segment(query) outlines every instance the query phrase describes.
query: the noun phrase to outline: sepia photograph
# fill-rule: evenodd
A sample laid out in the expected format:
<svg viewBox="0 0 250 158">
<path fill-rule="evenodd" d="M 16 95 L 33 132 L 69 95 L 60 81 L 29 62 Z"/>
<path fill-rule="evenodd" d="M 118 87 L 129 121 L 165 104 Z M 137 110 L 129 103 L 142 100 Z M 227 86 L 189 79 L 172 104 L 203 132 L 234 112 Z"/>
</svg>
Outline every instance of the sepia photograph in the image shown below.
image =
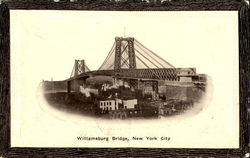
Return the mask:
<svg viewBox="0 0 250 158">
<path fill-rule="evenodd" d="M 239 52 L 238 11 L 97 11 L 24 10 L 10 10 L 10 24 L 11 100 L 11 147 L 89 147 L 100 148 L 104 147 L 167 148 L 214 148 L 219 149 L 228 148 L 232 149 L 239 148 L 240 137 L 239 130 L 239 106 Z"/>
</svg>

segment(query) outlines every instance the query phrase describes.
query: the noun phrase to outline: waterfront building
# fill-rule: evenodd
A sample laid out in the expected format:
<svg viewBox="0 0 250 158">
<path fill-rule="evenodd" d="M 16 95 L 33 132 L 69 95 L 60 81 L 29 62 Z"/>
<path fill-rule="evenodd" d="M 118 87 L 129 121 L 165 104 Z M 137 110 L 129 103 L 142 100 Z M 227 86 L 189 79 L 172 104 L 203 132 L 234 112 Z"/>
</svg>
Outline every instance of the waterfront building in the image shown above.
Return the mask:
<svg viewBox="0 0 250 158">
<path fill-rule="evenodd" d="M 99 103 L 99 108 L 104 111 L 111 111 L 121 109 L 134 109 L 136 108 L 138 103 L 137 104 L 137 99 L 128 99 L 124 100 L 116 98 L 114 99 L 100 100 Z"/>
<path fill-rule="evenodd" d="M 118 100 L 113 99 L 109 99 L 107 100 L 103 100 L 99 102 L 99 108 L 102 110 L 110 111 L 113 110 L 117 110 L 118 108 Z"/>
<path fill-rule="evenodd" d="M 125 109 L 132 109 L 136 108 L 137 104 L 137 99 L 130 99 L 126 100 L 122 100 L 124 108 Z"/>
</svg>

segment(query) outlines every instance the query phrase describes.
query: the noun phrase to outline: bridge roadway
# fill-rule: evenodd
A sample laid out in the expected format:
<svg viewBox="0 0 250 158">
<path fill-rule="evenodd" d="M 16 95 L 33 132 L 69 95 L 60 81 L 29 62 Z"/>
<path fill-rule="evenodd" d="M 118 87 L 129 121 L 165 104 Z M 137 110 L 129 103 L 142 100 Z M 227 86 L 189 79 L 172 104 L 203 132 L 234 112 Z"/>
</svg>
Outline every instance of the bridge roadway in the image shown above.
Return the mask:
<svg viewBox="0 0 250 158">
<path fill-rule="evenodd" d="M 108 76 L 115 77 L 119 79 L 123 79 L 127 80 L 127 79 L 131 81 L 131 83 L 136 84 L 134 81 L 140 81 L 145 82 L 149 81 L 150 82 L 154 84 L 152 85 L 158 85 L 158 81 L 160 80 L 180 82 L 178 78 L 178 74 L 180 69 L 176 68 L 162 68 L 160 69 L 122 69 L 121 68 L 119 72 L 112 70 L 105 70 L 91 71 L 80 74 L 65 80 L 67 83 L 67 91 L 69 92 L 71 91 L 71 87 L 73 87 L 74 81 L 83 81 L 90 77 L 99 76 Z M 200 88 L 205 88 L 206 86 L 206 81 L 201 81 L 197 80 L 199 81 L 192 81 L 192 83 L 196 86 Z M 199 74 L 195 74 L 192 76 L 196 76 Z"/>
<path fill-rule="evenodd" d="M 144 79 L 157 80 L 161 80 L 178 81 L 178 75 L 177 77 L 178 71 L 178 69 L 174 68 L 157 68 L 153 69 L 121 69 L 117 71 L 113 70 L 103 70 L 91 71 L 80 74 L 70 78 L 65 81 L 68 81 L 85 79 L 91 76 L 98 76 L 102 75 L 109 76 L 115 76 L 119 78 Z"/>
</svg>

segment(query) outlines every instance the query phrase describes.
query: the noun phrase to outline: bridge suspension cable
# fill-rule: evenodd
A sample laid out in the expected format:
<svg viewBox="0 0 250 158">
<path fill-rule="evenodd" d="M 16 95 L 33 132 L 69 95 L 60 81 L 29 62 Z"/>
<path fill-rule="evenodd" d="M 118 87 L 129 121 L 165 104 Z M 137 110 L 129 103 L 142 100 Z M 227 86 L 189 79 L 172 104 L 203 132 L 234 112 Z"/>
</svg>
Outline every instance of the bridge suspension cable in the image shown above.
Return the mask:
<svg viewBox="0 0 250 158">
<path fill-rule="evenodd" d="M 115 46 L 115 42 L 114 42 L 110 51 L 109 52 L 109 53 L 106 58 L 102 64 L 99 68 L 98 70 L 104 70 L 106 65 L 107 63 L 108 65 L 106 66 L 109 66 L 109 62 L 108 64 L 109 59 L 112 55 L 113 53 L 114 55 Z M 111 65 L 112 65 L 112 64 L 111 63 Z"/>
<path fill-rule="evenodd" d="M 86 64 L 85 66 L 85 72 L 91 71 L 90 70 Z"/>
<path fill-rule="evenodd" d="M 154 52 L 148 49 L 147 47 L 144 46 L 143 44 L 141 44 L 140 42 L 135 39 L 135 44 L 137 44 L 137 45 L 139 44 L 142 48 L 146 49 L 148 51 L 166 64 L 171 68 L 174 68 L 174 66 L 156 54 Z M 138 44 L 137 43 L 138 43 Z"/>
<path fill-rule="evenodd" d="M 148 58 L 141 53 L 140 54 L 140 50 L 139 52 L 136 48 L 133 49 L 143 57 L 146 59 L 157 68 L 159 68 L 157 65 Z"/>
<path fill-rule="evenodd" d="M 74 76 L 75 68 L 75 64 L 74 64 L 70 77 L 73 77 Z"/>
<path fill-rule="evenodd" d="M 112 63 L 107 69 L 107 70 L 111 69 L 114 65 L 114 63 Z"/>
<path fill-rule="evenodd" d="M 165 66 L 158 61 L 152 56 L 150 55 L 151 54 L 145 51 L 144 52 L 142 52 L 146 54 L 158 64 L 159 64 L 161 68 L 165 68 L 163 67 Z M 143 48 L 139 45 L 136 43 L 135 44 L 136 46 L 143 50 Z"/>
</svg>

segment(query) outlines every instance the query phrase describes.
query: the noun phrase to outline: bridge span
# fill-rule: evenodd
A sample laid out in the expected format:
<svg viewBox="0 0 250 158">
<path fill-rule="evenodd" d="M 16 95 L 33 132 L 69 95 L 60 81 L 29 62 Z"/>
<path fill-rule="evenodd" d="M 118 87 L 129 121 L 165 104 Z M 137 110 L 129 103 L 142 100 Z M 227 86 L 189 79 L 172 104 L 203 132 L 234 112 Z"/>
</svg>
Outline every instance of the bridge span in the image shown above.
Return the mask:
<svg viewBox="0 0 250 158">
<path fill-rule="evenodd" d="M 108 76 L 121 79 L 141 80 L 161 81 L 159 80 L 169 81 L 173 81 L 177 83 L 189 82 L 200 87 L 206 86 L 206 75 L 196 73 L 196 68 L 176 68 L 171 64 L 144 46 L 137 40 L 131 37 L 124 38 L 122 37 L 116 37 L 113 45 L 109 53 L 104 61 L 98 70 L 91 71 L 87 66 L 85 60 L 76 60 L 70 78 L 66 79 L 68 86 L 68 92 L 71 92 L 72 83 L 75 84 L 82 81 L 78 83 L 83 83 L 87 78 L 97 76 Z"/>
</svg>

